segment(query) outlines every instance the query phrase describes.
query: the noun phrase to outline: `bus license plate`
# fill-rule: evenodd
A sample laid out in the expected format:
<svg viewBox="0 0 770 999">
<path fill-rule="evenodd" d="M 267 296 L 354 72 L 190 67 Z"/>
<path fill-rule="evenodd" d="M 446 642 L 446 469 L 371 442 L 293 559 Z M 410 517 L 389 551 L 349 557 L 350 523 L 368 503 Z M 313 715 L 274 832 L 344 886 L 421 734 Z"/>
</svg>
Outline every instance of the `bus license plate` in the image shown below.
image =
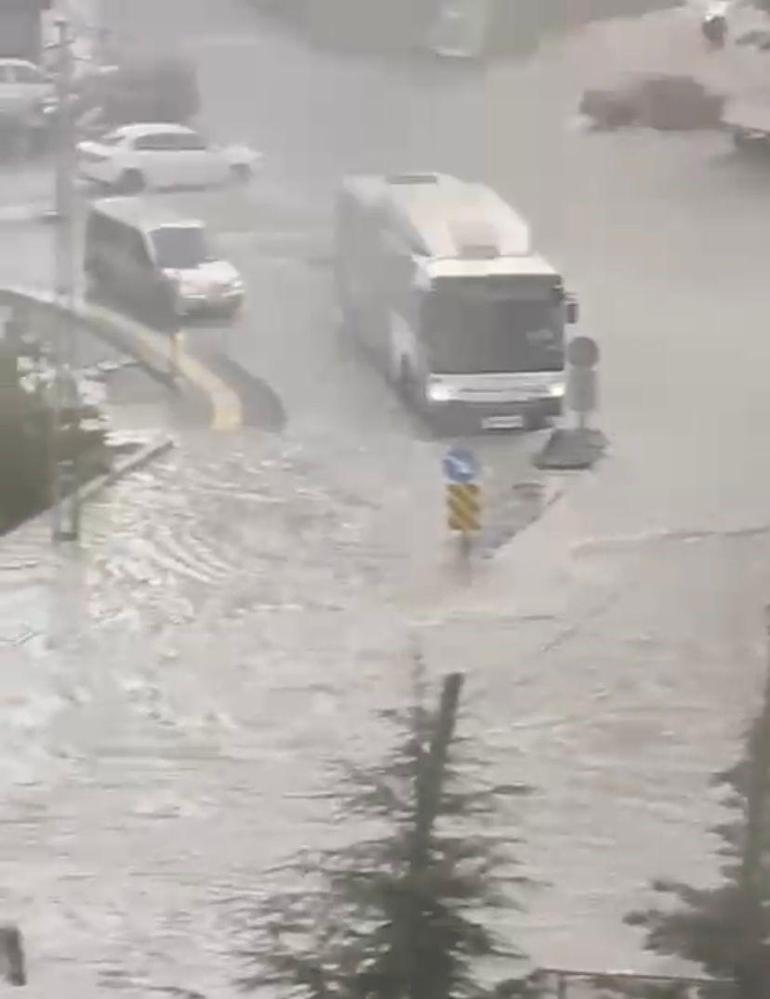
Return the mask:
<svg viewBox="0 0 770 999">
<path fill-rule="evenodd" d="M 518 429 L 523 428 L 525 423 L 524 416 L 520 414 L 514 415 L 496 416 L 483 419 L 482 424 L 483 429 Z"/>
</svg>

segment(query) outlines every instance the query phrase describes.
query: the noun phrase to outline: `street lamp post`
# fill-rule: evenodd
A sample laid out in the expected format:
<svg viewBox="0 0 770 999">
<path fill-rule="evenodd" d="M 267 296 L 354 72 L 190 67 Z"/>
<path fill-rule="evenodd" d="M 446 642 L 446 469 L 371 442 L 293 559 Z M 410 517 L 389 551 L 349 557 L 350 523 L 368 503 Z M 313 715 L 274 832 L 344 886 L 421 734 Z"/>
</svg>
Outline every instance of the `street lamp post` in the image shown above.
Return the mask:
<svg viewBox="0 0 770 999">
<path fill-rule="evenodd" d="M 77 541 L 80 531 L 80 510 L 76 454 L 77 443 L 69 433 L 65 439 L 65 432 L 77 425 L 79 402 L 75 375 L 77 339 L 74 317 L 75 295 L 75 234 L 74 230 L 75 174 L 75 141 L 71 99 L 73 75 L 72 39 L 68 22 L 64 18 L 56 21 L 57 33 L 57 106 L 55 220 L 56 325 L 54 346 L 55 372 L 53 391 L 52 463 L 53 487 L 53 541 Z"/>
</svg>

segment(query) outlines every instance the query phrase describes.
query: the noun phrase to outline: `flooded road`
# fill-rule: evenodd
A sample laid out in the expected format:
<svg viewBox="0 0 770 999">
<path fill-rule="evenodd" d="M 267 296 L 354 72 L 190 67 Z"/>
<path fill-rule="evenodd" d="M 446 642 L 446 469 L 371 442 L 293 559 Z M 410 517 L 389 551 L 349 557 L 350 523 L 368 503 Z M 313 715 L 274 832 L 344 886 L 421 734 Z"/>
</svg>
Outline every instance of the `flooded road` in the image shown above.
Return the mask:
<svg viewBox="0 0 770 999">
<path fill-rule="evenodd" d="M 27 631 L 8 634 L 2 650 L 6 725 L 2 736 L 5 796 L 3 907 L 25 925 L 44 980 L 50 983 L 72 955 L 86 958 L 90 973 L 117 971 L 152 985 L 156 952 L 163 973 L 204 991 L 217 975 L 220 936 L 199 950 L 217 917 L 216 901 L 248 888 L 254 873 L 308 840 L 308 828 L 324 818 L 302 796 L 316 790 L 320 773 L 299 763 L 305 757 L 371 744 L 366 705 L 401 699 L 399 653 L 404 640 L 388 617 L 388 568 L 365 520 L 367 505 L 337 495 L 292 448 L 268 446 L 245 457 L 235 448 L 223 463 L 213 450 L 189 451 L 123 484 L 118 495 L 89 509 L 85 548 L 77 561 L 40 558 L 41 536 L 19 537 L 3 547 L 0 576 L 8 625 L 16 605 Z M 41 617 L 39 585 L 46 580 L 50 601 Z M 22 607 L 25 586 L 39 619 Z M 133 965 L 125 948 L 137 948 Z M 383 633 L 393 629 L 391 649 Z M 211 868 L 211 851 L 222 861 Z"/>
<path fill-rule="evenodd" d="M 25 926 L 32 956 L 32 995 L 99 996 L 109 987 L 142 997 L 153 987 L 195 988 L 208 997 L 234 995 L 228 899 L 263 883 L 265 869 L 299 847 L 352 833 L 330 823 L 322 762 L 340 753 L 364 763 L 377 757 L 381 734 L 372 712 L 404 701 L 410 689 L 410 650 L 417 641 L 434 676 L 455 668 L 470 674 L 464 731 L 477 737 L 493 771 L 534 784 L 538 793 L 506 828 L 523 834 L 522 858 L 545 885 L 506 927 L 537 962 L 585 967 L 669 967 L 640 952 L 638 936 L 620 924 L 655 875 L 709 881 L 717 867 L 706 828 L 721 814 L 708 788 L 709 773 L 729 763 L 765 670 L 761 611 L 768 592 L 770 480 L 763 440 L 768 420 L 765 251 L 770 172 L 735 158 L 720 135 L 663 136 L 643 131 L 591 136 L 571 128 L 582 53 L 549 53 L 529 64 L 470 73 L 330 59 L 282 38 L 267 39 L 229 5 L 213 34 L 198 3 L 188 21 L 214 133 L 264 148 L 269 167 L 247 193 L 172 198 L 206 217 L 247 279 L 248 309 L 235 329 L 188 331 L 195 350 L 225 353 L 277 392 L 288 418 L 281 433 L 220 435 L 184 427 L 173 455 L 106 494 L 88 512 L 83 554 L 69 558 L 48 551 L 46 525 L 33 526 L 0 547 L 2 727 L 0 774 L 6 793 L 1 846 L 3 912 Z M 540 239 L 581 294 L 586 331 L 598 335 L 604 352 L 602 421 L 614 440 L 613 460 L 564 494 L 535 534 L 480 569 L 472 587 L 459 584 L 445 536 L 439 461 L 444 445 L 420 433 L 381 378 L 339 341 L 325 251 L 332 186 L 344 170 L 404 165 L 465 171 L 489 178 L 532 216 Z M 497 437 L 476 444 L 504 507 L 515 478 L 527 478 L 529 440 Z"/>
<path fill-rule="evenodd" d="M 411 687 L 411 650 L 422 648 L 431 677 L 459 668 L 469 675 L 462 727 L 501 781 L 527 780 L 537 791 L 520 812 L 501 814 L 500 831 L 525 840 L 515 851 L 542 886 L 528 896 L 528 913 L 501 917 L 500 925 L 540 963 L 602 968 L 609 945 L 617 965 L 661 968 L 637 952 L 634 933 L 620 924 L 625 910 L 642 899 L 646 880 L 667 871 L 697 880 L 710 876 L 706 850 L 692 847 L 721 812 L 706 788 L 708 775 L 730 757 L 763 667 L 760 620 L 750 594 L 768 591 L 767 540 L 763 537 L 686 539 L 630 544 L 618 552 L 601 545 L 574 552 L 574 571 L 583 593 L 569 613 L 560 613 L 551 594 L 533 593 L 528 562 L 505 594 L 478 607 L 448 575 L 435 600 L 414 601 L 410 571 L 377 507 L 350 486 L 343 491 L 300 445 L 284 440 L 244 438 L 223 458 L 215 441 L 199 437 L 105 495 L 88 511 L 82 553 L 75 558 L 45 552 L 46 524 L 29 528 L 3 545 L 0 567 L 3 621 L 0 667 L 5 724 L 2 735 L 2 911 L 26 928 L 36 992 L 93 997 L 114 986 L 137 998 L 153 987 L 195 988 L 205 995 L 234 996 L 232 900 L 265 886 L 268 869 L 304 846 L 320 847 L 356 836 L 356 829 L 331 821 L 327 764 L 340 757 L 376 764 L 387 736 L 374 712 L 406 703 Z"/>
</svg>

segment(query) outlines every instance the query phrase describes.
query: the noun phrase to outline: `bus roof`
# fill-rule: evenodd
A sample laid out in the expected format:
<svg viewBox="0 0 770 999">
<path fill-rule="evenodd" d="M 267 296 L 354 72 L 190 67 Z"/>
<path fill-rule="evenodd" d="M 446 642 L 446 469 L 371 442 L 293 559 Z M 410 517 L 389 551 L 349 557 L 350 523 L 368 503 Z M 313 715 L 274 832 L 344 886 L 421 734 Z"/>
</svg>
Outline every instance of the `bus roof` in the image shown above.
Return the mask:
<svg viewBox="0 0 770 999">
<path fill-rule="evenodd" d="M 91 211 L 144 230 L 153 230 L 166 226 L 200 228 L 204 225 L 203 221 L 187 218 L 160 204 L 134 197 L 116 197 L 96 200 L 91 204 Z"/>
<path fill-rule="evenodd" d="M 381 212 L 390 223 L 399 227 L 418 255 L 439 259 L 492 259 L 500 257 L 529 256 L 532 252 L 529 224 L 494 191 L 482 184 L 467 182 L 445 174 L 412 174 L 397 176 L 361 176 L 348 178 L 343 186 L 343 191 L 368 210 Z"/>
<path fill-rule="evenodd" d="M 506 276 L 559 277 L 558 273 L 546 259 L 538 255 L 532 254 L 525 256 L 506 256 L 493 259 L 434 259 L 424 262 L 424 273 L 432 279 L 459 277 L 485 277 Z"/>
</svg>

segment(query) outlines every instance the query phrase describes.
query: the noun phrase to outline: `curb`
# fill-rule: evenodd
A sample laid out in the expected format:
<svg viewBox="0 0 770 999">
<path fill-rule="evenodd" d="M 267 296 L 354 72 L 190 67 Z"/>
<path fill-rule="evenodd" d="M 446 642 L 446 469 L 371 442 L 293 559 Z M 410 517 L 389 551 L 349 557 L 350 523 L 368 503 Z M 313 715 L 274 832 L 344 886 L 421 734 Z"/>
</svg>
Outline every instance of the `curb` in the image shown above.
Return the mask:
<svg viewBox="0 0 770 999">
<path fill-rule="evenodd" d="M 168 386 L 176 387 L 181 383 L 191 397 L 204 399 L 211 412 L 211 427 L 215 430 L 235 430 L 242 426 L 243 416 L 240 396 L 224 381 L 185 351 L 171 335 L 161 336 L 138 322 L 114 312 L 108 308 L 79 299 L 70 314 L 71 318 L 81 323 L 93 334 L 138 362 L 148 373 Z M 23 287 L 0 287 L 0 304 L 35 306 L 56 315 L 67 315 L 69 310 L 59 304 L 51 293 Z"/>
<path fill-rule="evenodd" d="M 110 471 L 79 487 L 77 494 L 80 501 L 85 503 L 92 499 L 103 490 L 144 467 L 152 461 L 166 453 L 175 446 L 172 437 L 162 436 L 148 443 L 135 452 L 129 455 L 122 461 L 116 463 L 111 467 Z"/>
<path fill-rule="evenodd" d="M 569 429 L 557 428 L 552 433 L 542 449 L 533 459 L 535 467 L 541 470 L 584 470 L 592 468 L 606 452 L 608 445 L 607 439 L 601 431 L 589 429 Z"/>
<path fill-rule="evenodd" d="M 115 463 L 109 471 L 79 486 L 75 493 L 80 503 L 85 505 L 105 489 L 144 467 L 152 461 L 166 453 L 174 447 L 173 438 L 166 436 L 160 436 L 127 456 L 124 460 Z M 20 523 L 10 531 L 0 536 L 0 543 L 4 543 L 18 535 L 51 520 L 53 508 L 48 507 L 36 515 Z"/>
</svg>

